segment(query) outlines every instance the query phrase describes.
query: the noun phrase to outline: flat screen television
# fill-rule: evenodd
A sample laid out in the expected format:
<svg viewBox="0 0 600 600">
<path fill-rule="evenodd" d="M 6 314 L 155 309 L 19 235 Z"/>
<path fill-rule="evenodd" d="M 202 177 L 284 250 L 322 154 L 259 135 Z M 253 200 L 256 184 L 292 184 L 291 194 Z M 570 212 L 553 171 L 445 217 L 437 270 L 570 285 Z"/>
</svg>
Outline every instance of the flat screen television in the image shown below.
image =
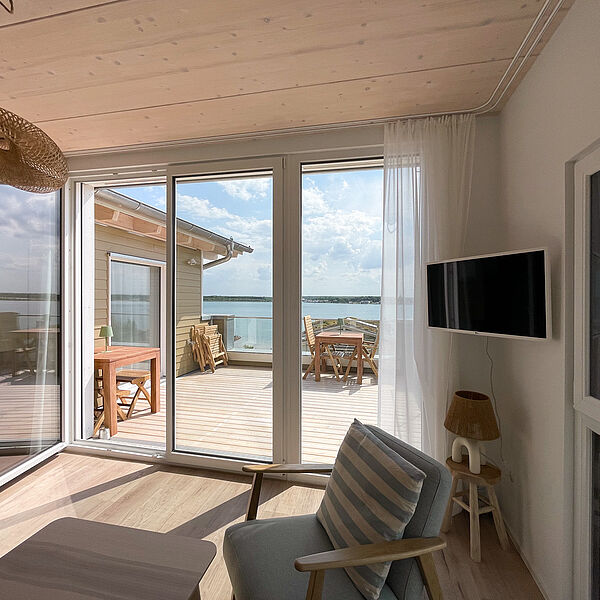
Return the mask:
<svg viewBox="0 0 600 600">
<path fill-rule="evenodd" d="M 544 339 L 550 336 L 550 316 L 549 273 L 547 254 L 544 248 L 472 257 L 426 264 L 427 275 L 428 326 L 433 328 L 465 333 L 494 336 Z"/>
</svg>

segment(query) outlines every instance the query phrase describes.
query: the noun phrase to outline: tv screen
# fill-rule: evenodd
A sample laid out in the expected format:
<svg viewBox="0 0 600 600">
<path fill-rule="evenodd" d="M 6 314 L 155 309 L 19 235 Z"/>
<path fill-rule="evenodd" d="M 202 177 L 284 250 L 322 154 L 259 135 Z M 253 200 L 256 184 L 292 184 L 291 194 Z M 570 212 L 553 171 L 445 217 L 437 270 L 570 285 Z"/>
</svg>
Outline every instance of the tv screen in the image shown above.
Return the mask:
<svg viewBox="0 0 600 600">
<path fill-rule="evenodd" d="M 544 249 L 470 258 L 427 264 L 428 322 L 430 327 L 447 329 L 460 332 L 545 339 L 548 335 L 546 258 Z"/>
</svg>

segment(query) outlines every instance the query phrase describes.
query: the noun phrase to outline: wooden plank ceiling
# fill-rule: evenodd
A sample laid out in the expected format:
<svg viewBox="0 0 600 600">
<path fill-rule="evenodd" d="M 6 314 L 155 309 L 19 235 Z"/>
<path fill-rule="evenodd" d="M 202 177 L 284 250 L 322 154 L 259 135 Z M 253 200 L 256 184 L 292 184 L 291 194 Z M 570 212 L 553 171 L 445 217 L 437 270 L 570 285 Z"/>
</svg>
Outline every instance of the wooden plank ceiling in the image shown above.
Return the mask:
<svg viewBox="0 0 600 600">
<path fill-rule="evenodd" d="M 464 110 L 480 106 L 490 97 L 544 4 L 541 0 L 240 0 L 51 0 L 15 0 L 15 15 L 0 10 L 0 105 L 38 124 L 66 151 L 94 149 L 275 130 L 437 112 Z M 566 0 L 533 52 L 529 66 L 573 1 Z"/>
</svg>

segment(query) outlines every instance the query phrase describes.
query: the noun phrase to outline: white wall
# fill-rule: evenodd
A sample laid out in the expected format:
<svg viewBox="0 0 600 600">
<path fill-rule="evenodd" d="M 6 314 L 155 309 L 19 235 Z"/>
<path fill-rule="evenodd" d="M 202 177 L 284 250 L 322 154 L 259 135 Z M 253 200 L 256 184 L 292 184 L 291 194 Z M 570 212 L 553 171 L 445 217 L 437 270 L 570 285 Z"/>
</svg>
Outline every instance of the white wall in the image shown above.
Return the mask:
<svg viewBox="0 0 600 600">
<path fill-rule="evenodd" d="M 547 342 L 490 339 L 490 349 L 495 365 L 494 379 L 502 428 L 505 475 L 501 484 L 500 500 L 507 523 L 542 590 L 549 599 L 564 600 L 572 597 L 572 413 L 570 271 L 566 257 L 570 245 L 567 171 L 566 164 L 600 138 L 600 3 L 596 0 L 577 0 L 502 112 L 499 119 L 499 159 L 500 169 L 499 204 L 492 206 L 489 198 L 480 196 L 470 225 L 469 250 L 476 253 L 544 246 L 549 248 L 552 268 L 553 338 Z M 486 387 L 489 373 L 483 352 L 483 340 L 462 338 L 457 345 L 463 367 L 461 383 Z M 498 458 L 498 446 L 495 442 L 491 453 Z M 481 194 L 481 184 L 473 193 Z"/>
</svg>

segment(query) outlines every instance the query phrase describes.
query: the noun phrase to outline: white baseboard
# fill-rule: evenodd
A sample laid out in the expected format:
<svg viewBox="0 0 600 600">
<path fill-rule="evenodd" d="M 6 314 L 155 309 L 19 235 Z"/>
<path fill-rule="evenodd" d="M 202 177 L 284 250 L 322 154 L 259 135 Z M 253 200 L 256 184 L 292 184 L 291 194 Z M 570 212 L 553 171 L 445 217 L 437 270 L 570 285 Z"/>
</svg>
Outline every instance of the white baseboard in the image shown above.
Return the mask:
<svg viewBox="0 0 600 600">
<path fill-rule="evenodd" d="M 509 537 L 514 546 L 524 563 L 545 600 L 550 600 L 550 596 L 548 595 L 541 582 L 532 568 L 530 563 L 528 559 L 523 552 L 519 544 L 518 544 L 510 526 L 505 519 L 504 523 Z"/>
</svg>

